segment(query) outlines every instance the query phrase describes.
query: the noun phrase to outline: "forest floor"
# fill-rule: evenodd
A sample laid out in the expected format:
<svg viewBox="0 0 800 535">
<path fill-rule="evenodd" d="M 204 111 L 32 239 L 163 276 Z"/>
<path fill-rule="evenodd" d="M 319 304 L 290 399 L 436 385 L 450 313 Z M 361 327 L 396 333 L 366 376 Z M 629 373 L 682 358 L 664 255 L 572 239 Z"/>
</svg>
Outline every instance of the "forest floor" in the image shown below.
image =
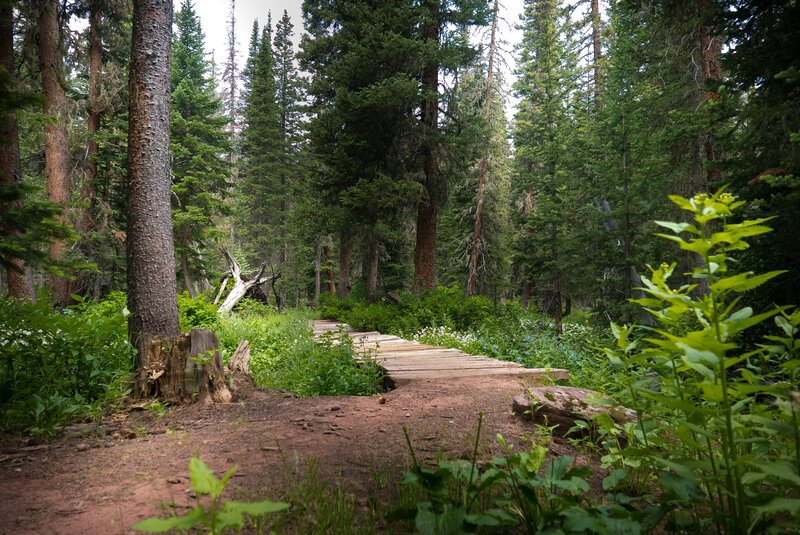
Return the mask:
<svg viewBox="0 0 800 535">
<path fill-rule="evenodd" d="M 479 455 L 486 460 L 500 451 L 494 436 L 499 433 L 512 443 L 536 430 L 536 425 L 511 413 L 512 397 L 532 385 L 532 380 L 506 376 L 457 378 L 446 381 L 424 379 L 401 382 L 380 401 L 378 396 L 298 398 L 287 392 L 249 388 L 240 390 L 238 401 L 229 404 L 168 407 L 164 411 L 121 409 L 103 418 L 99 425 L 74 426 L 73 431 L 49 442 L 13 435 L 0 437 L 0 533 L 27 534 L 131 533 L 131 525 L 150 516 L 187 513 L 195 504 L 188 473 L 189 460 L 197 455 L 220 477 L 235 464 L 239 466 L 226 497 L 278 500 L 291 482 L 306 477 L 309 460 L 320 468 L 317 475 L 355 496 L 359 507 L 366 511 L 368 499 L 386 497 L 409 464 L 409 452 L 402 427 L 406 425 L 418 458 L 431 465 L 438 458 L 471 458 L 480 411 L 484 414 Z M 575 455 L 574 449 L 556 436 L 550 446 L 552 455 Z"/>
</svg>

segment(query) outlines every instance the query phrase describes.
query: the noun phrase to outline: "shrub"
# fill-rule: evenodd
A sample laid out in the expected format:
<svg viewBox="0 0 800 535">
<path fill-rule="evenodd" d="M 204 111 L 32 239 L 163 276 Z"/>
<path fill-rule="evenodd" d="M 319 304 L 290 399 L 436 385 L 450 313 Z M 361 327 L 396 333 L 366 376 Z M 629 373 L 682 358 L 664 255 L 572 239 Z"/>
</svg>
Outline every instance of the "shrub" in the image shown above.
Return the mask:
<svg viewBox="0 0 800 535">
<path fill-rule="evenodd" d="M 219 316 L 217 312 L 217 306 L 210 301 L 210 295 L 206 294 L 201 294 L 196 298 L 192 298 L 188 292 L 184 292 L 178 295 L 178 303 L 180 319 L 180 327 L 182 332 L 188 332 L 194 327 L 200 327 L 215 331 L 219 325 Z"/>
<path fill-rule="evenodd" d="M 34 433 L 52 433 L 70 417 L 76 417 L 89 411 L 93 402 L 119 389 L 119 380 L 133 370 L 134 350 L 128 341 L 126 319 L 128 312 L 124 305 L 124 294 L 114 293 L 106 300 L 96 305 L 84 303 L 63 311 L 54 310 L 50 304 L 43 301 L 36 304 L 18 302 L 0 299 L 0 428 L 23 427 Z"/>
</svg>

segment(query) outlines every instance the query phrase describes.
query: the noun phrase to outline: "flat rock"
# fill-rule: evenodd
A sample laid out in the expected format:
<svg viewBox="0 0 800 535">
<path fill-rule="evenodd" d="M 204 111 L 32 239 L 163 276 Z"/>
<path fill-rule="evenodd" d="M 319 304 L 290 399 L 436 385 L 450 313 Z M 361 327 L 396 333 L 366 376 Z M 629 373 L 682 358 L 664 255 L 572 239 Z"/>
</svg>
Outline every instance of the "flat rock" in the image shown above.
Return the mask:
<svg viewBox="0 0 800 535">
<path fill-rule="evenodd" d="M 547 386 L 532 388 L 514 397 L 512 407 L 515 414 L 531 420 L 538 424 L 550 427 L 557 425 L 553 432 L 557 435 L 562 436 L 575 425 L 575 420 L 582 420 L 592 425 L 593 417 L 601 413 L 608 413 L 614 421 L 620 424 L 636 420 L 636 414 L 633 410 L 614 404 L 612 399 L 597 392 L 588 389 L 564 386 Z"/>
</svg>

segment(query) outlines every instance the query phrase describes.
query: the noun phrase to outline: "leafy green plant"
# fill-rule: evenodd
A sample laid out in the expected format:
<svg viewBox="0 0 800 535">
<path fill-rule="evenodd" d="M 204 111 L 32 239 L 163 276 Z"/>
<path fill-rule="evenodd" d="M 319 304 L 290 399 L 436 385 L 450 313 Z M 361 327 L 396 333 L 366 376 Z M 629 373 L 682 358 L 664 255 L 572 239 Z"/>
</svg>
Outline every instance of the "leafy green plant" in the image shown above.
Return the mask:
<svg viewBox="0 0 800 535">
<path fill-rule="evenodd" d="M 643 529 L 652 528 L 660 520 L 651 508 L 638 509 L 630 505 L 638 500 L 614 492 L 624 473 L 614 471 L 602 482 L 606 494 L 600 497 L 592 496 L 586 477 L 592 474 L 589 468 L 576 465 L 572 457 L 560 456 L 546 464 L 548 449 L 542 442 L 531 440 L 529 450 L 515 453 L 511 444 L 507 444 L 500 434 L 496 437 L 505 455 L 496 457 L 482 469 L 477 466 L 477 452 L 482 420 L 480 416 L 472 461 L 439 462 L 435 470 L 427 469 L 419 464 L 405 428 L 406 437 L 414 464 L 404 476 L 404 483 L 420 489 L 428 500 L 418 502 L 414 508 L 397 509 L 388 516 L 391 521 L 413 518 L 417 532 L 426 535 L 462 534 L 475 532 L 500 533 L 512 532 L 579 534 L 641 533 Z"/>
<path fill-rule="evenodd" d="M 657 222 L 674 233 L 662 236 L 699 255 L 703 262 L 690 273 L 696 283 L 673 288 L 668 284 L 676 266 L 664 263 L 643 280 L 648 297 L 636 301 L 657 318 L 660 327 L 644 331 L 646 336 L 639 340 L 637 328 L 612 325 L 617 347 L 604 350 L 626 388 L 624 403 L 638 412 L 638 422 L 624 425 L 629 446 L 612 445 L 604 466 L 626 469 L 632 463 L 657 469 L 661 513 L 667 516 L 666 530 L 677 532 L 698 532 L 713 528 L 722 533 L 776 533 L 796 525 L 800 517 L 800 448 L 797 337 L 800 312 L 775 309 L 760 314 L 740 305 L 741 296 L 783 272 L 759 274 L 734 272 L 735 255 L 749 246 L 744 239 L 769 232 L 765 219 L 732 222 L 734 211 L 743 204 L 723 190 L 713 195 L 698 195 L 691 199 L 671 197 L 676 204 L 690 213 L 693 221 L 684 223 Z M 738 340 L 744 331 L 772 317 L 782 333 L 751 352 L 741 349 Z"/>
<path fill-rule="evenodd" d="M 232 467 L 221 480 L 216 478 L 215 474 L 197 457 L 190 459 L 189 468 L 191 487 L 197 495 L 197 506 L 185 516 L 166 518 L 149 518 L 132 526 L 134 530 L 152 533 L 159 533 L 175 530 L 189 530 L 199 525 L 205 531 L 209 531 L 214 534 L 220 534 L 231 528 L 241 530 L 249 522 L 254 524 L 260 530 L 262 516 L 288 509 L 290 504 L 266 500 L 258 502 L 239 502 L 228 500 L 223 503 L 221 497 L 230 479 L 236 471 L 237 466 Z M 206 505 L 201 504 L 201 496 L 208 496 L 211 502 Z"/>
<path fill-rule="evenodd" d="M 220 319 L 217 310 L 217 306 L 212 303 L 210 294 L 202 294 L 195 298 L 191 297 L 188 292 L 184 292 L 178 295 L 178 301 L 181 332 L 189 332 L 194 327 L 202 327 L 211 330 L 216 330 L 220 323 Z"/>
<path fill-rule="evenodd" d="M 384 371 L 369 352 L 358 354 L 353 341 L 345 331 L 337 333 L 327 333 L 318 344 L 311 338 L 299 341 L 285 351 L 272 370 L 271 385 L 286 389 L 302 396 L 335 395 L 370 395 L 383 391 Z"/>
<path fill-rule="evenodd" d="M 0 429 L 20 428 L 35 434 L 53 434 L 70 420 L 92 415 L 97 412 L 96 400 L 109 400 L 121 395 L 121 379 L 132 372 L 134 350 L 128 341 L 126 319 L 128 312 L 124 305 L 124 294 L 112 294 L 109 299 L 99 304 L 83 303 L 65 310 L 55 310 L 45 299 L 35 304 L 0 299 Z"/>
</svg>

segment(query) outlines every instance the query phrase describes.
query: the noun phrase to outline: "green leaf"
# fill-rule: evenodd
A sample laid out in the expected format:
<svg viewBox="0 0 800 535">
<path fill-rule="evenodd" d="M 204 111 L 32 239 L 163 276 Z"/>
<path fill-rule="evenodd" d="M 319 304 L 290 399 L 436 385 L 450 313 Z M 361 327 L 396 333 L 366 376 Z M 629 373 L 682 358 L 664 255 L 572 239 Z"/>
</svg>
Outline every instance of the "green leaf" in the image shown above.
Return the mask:
<svg viewBox="0 0 800 535">
<path fill-rule="evenodd" d="M 184 517 L 174 517 L 166 519 L 153 518 L 149 518 L 132 526 L 132 529 L 150 533 L 160 533 L 169 531 L 174 529 L 187 530 L 191 528 L 197 523 L 202 521 L 204 511 L 203 506 L 199 506 Z"/>
<path fill-rule="evenodd" d="M 658 225 L 669 229 L 676 233 L 676 234 L 685 231 L 691 232 L 695 234 L 699 234 L 699 232 L 695 226 L 689 223 L 680 223 L 665 221 L 661 221 L 655 220 L 654 223 Z"/>
<path fill-rule="evenodd" d="M 800 476 L 798 476 L 796 467 L 787 461 L 767 461 L 753 460 L 749 463 L 755 467 L 760 469 L 765 473 L 779 479 L 792 482 L 796 485 L 800 485 Z"/>
<path fill-rule="evenodd" d="M 800 499 L 794 498 L 774 498 L 765 505 L 759 506 L 753 508 L 758 515 L 766 515 L 787 512 L 794 515 L 800 514 Z"/>
<path fill-rule="evenodd" d="M 282 502 L 274 502 L 267 500 L 263 500 L 265 501 L 248 503 L 245 502 L 227 501 L 224 506 L 223 510 L 227 511 L 243 513 L 252 516 L 257 516 L 276 512 L 288 509 L 290 504 Z"/>
<path fill-rule="evenodd" d="M 700 498 L 702 494 L 698 485 L 694 479 L 690 479 L 671 472 L 663 471 L 658 474 L 659 481 L 664 488 L 673 492 L 680 501 L 687 501 Z"/>
<path fill-rule="evenodd" d="M 612 472 L 608 476 L 603 479 L 602 485 L 604 490 L 608 491 L 617 489 L 619 485 L 620 481 L 627 477 L 628 473 L 627 469 L 623 468 L 618 468 Z"/>
<path fill-rule="evenodd" d="M 224 484 L 216 478 L 212 470 L 209 469 L 205 463 L 198 458 L 194 457 L 190 460 L 189 466 L 190 478 L 192 483 L 191 488 L 198 493 L 210 495 L 216 497 L 220 495 L 224 489 Z"/>
</svg>

